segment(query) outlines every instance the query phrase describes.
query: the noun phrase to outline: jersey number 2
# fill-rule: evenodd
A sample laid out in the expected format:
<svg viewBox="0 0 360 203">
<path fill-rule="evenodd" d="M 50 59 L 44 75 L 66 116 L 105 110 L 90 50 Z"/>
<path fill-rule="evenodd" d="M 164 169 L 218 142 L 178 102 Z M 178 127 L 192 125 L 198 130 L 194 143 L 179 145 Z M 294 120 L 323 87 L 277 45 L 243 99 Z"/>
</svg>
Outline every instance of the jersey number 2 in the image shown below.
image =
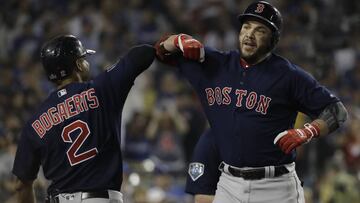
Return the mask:
<svg viewBox="0 0 360 203">
<path fill-rule="evenodd" d="M 71 166 L 73 166 L 87 160 L 92 158 L 95 157 L 98 152 L 97 148 L 93 148 L 87 151 L 81 153 L 77 153 L 79 149 L 90 134 L 90 131 L 88 125 L 84 122 L 80 120 L 77 120 L 63 128 L 62 134 L 62 138 L 64 142 L 73 144 L 70 147 L 67 152 L 67 156 Z M 77 137 L 73 143 L 71 136 L 70 138 L 71 133 L 75 131 L 76 130 L 80 130 L 80 131 Z"/>
</svg>

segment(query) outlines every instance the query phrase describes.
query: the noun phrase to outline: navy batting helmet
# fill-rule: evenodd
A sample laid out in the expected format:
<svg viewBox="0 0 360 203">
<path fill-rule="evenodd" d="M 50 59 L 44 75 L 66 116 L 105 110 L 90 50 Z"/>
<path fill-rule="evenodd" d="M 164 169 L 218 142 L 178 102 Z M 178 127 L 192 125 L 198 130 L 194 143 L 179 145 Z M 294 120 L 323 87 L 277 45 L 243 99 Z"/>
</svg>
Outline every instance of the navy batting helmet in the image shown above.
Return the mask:
<svg viewBox="0 0 360 203">
<path fill-rule="evenodd" d="M 45 43 L 41 50 L 41 55 L 42 63 L 49 80 L 52 81 L 56 81 L 61 80 L 71 75 L 73 71 L 76 66 L 76 59 L 83 57 L 88 54 L 94 54 L 96 51 L 85 49 L 79 39 L 72 35 L 61 35 Z"/>
<path fill-rule="evenodd" d="M 257 20 L 263 23 L 269 27 L 272 31 L 273 33 L 271 45 L 272 45 L 272 48 L 276 45 L 279 40 L 283 22 L 281 14 L 276 8 L 269 3 L 264 1 L 259 1 L 251 4 L 247 7 L 243 13 L 238 16 L 238 20 L 240 21 L 241 25 L 249 18 Z"/>
</svg>

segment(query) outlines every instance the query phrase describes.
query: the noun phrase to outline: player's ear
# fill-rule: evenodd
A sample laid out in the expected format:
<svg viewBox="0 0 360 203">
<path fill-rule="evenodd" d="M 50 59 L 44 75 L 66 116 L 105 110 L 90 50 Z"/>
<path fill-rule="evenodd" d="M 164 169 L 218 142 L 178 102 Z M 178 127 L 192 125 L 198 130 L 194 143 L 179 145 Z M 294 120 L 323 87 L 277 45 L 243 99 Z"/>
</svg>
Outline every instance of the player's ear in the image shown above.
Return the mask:
<svg viewBox="0 0 360 203">
<path fill-rule="evenodd" d="M 79 58 L 76 60 L 76 64 L 75 71 L 80 72 L 82 71 L 82 67 L 81 58 Z"/>
<path fill-rule="evenodd" d="M 87 68 L 85 62 L 86 64 L 86 60 L 83 58 L 79 58 L 76 60 L 76 64 L 75 71 L 80 72 L 84 72 L 86 69 Z"/>
</svg>

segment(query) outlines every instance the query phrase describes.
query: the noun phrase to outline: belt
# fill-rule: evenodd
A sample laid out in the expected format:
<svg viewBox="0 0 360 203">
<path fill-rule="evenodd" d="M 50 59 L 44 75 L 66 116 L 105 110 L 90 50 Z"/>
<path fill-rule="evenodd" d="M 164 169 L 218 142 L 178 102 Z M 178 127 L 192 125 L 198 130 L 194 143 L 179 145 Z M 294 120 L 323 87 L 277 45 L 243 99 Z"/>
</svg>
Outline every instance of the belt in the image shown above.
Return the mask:
<svg viewBox="0 0 360 203">
<path fill-rule="evenodd" d="M 273 165 L 274 169 L 273 175 L 266 175 L 266 171 L 267 171 L 265 167 L 260 168 L 246 169 L 241 169 L 228 165 L 223 162 L 221 162 L 220 166 L 219 164 L 219 169 L 224 172 L 227 172 L 225 168 L 225 165 L 227 165 L 228 171 L 231 175 L 236 177 L 240 177 L 246 180 L 257 180 L 262 179 L 268 177 L 276 177 L 289 173 L 289 170 L 284 166 L 274 166 Z"/>
<path fill-rule="evenodd" d="M 100 198 L 109 199 L 109 195 L 108 191 L 95 191 L 91 192 L 81 192 L 81 200 L 92 198 Z M 59 203 L 59 195 L 62 195 L 60 194 L 53 197 L 47 197 L 45 203 Z"/>
</svg>

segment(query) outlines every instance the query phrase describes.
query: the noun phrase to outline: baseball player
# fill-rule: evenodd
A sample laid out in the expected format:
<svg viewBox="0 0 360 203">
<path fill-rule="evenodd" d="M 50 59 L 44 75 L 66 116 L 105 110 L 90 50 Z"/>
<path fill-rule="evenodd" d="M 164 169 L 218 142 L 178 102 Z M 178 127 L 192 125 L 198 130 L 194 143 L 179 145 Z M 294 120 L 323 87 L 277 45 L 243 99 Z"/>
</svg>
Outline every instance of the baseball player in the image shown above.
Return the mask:
<svg viewBox="0 0 360 203">
<path fill-rule="evenodd" d="M 347 117 L 347 112 L 341 101 L 300 67 L 283 57 L 272 52 L 279 40 L 282 27 L 282 18 L 280 12 L 267 1 L 252 2 L 238 18 L 241 26 L 239 37 L 239 50 L 227 52 L 222 52 L 203 46 L 200 42 L 188 35 L 183 34 L 164 36 L 156 44 L 157 58 L 164 63 L 177 66 L 180 72 L 187 78 L 198 94 L 207 117 L 218 148 L 221 161 L 219 168 L 222 172 L 217 187 L 214 203 L 235 202 L 267 202 L 285 203 L 304 202 L 304 196 L 302 187 L 295 171 L 296 147 L 308 142 L 313 138 L 324 136 L 338 129 L 345 121 Z M 307 114 L 313 121 L 305 124 L 302 128 L 294 129 L 294 123 L 298 111 Z"/>
<path fill-rule="evenodd" d="M 185 191 L 190 194 L 194 195 L 195 203 L 211 203 L 213 200 L 215 194 L 217 183 L 221 174 L 220 170 L 217 169 L 220 164 L 220 160 L 219 153 L 217 147 L 215 143 L 214 135 L 208 130 L 202 135 L 201 135 L 196 145 L 194 150 L 192 159 L 189 164 L 188 173 L 188 178 L 187 176 Z"/>
<path fill-rule="evenodd" d="M 89 82 L 89 64 L 86 60 L 86 56 L 96 52 L 84 48 L 80 41 L 73 35 L 62 35 L 51 40 L 44 45 L 41 51 L 42 63 L 49 80 L 56 85 L 56 90 L 50 94 L 24 126 L 18 146 L 13 168 L 13 172 L 17 177 L 18 202 L 23 203 L 35 202 L 32 185 L 41 164 L 45 177 L 52 181 L 47 191 L 48 195 L 46 202 L 53 203 L 78 203 L 82 202 L 89 203 L 122 202 L 122 195 L 120 191 L 122 180 L 122 161 L 120 145 L 120 126 L 122 109 L 126 98 L 137 76 L 151 65 L 155 57 L 155 51 L 153 47 L 148 45 L 137 46 L 133 48 L 115 64 Z"/>
</svg>

